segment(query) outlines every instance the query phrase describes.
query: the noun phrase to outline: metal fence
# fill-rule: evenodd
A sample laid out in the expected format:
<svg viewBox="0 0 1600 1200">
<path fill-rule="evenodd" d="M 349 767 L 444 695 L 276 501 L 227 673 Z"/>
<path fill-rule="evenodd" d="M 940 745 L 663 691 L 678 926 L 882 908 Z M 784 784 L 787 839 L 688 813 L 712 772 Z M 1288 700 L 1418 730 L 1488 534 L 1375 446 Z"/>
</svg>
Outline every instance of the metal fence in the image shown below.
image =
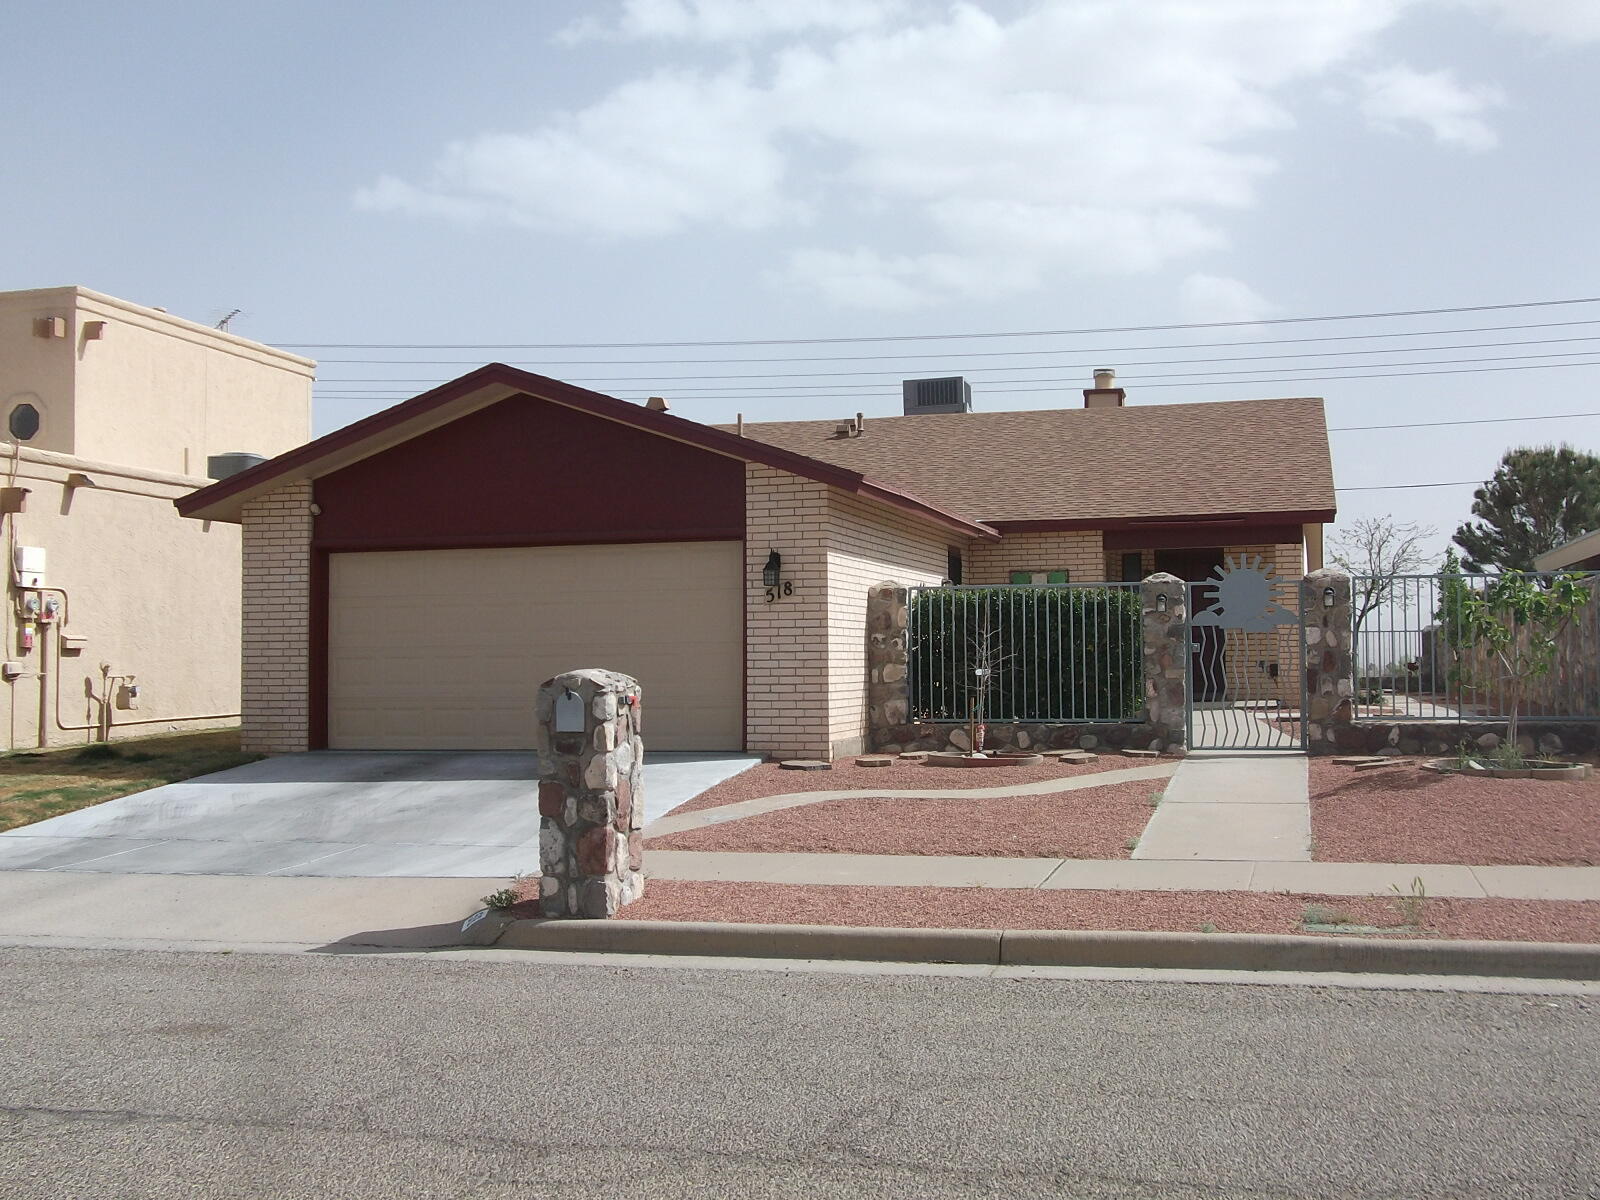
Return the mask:
<svg viewBox="0 0 1600 1200">
<path fill-rule="evenodd" d="M 907 635 L 910 716 L 915 721 L 964 721 L 977 714 L 984 720 L 1065 723 L 1116 722 L 1139 719 L 1143 704 L 1142 636 L 1139 583 L 1112 583 L 1087 586 L 971 585 L 911 588 Z"/>
<path fill-rule="evenodd" d="M 1600 721 L 1600 573 L 1580 573 L 1579 581 L 1592 598 L 1556 635 L 1555 651 L 1547 673 L 1524 679 L 1519 690 L 1483 642 L 1472 638 L 1462 618 L 1474 596 L 1483 598 L 1504 577 L 1496 572 L 1400 576 L 1352 575 L 1355 716 L 1359 719 L 1418 721 L 1506 721 L 1514 701 L 1522 718 Z M 1550 574 L 1528 573 L 1527 578 L 1548 585 Z M 1529 633 L 1519 630 L 1516 638 L 1525 640 Z"/>
<path fill-rule="evenodd" d="M 1237 601 L 1224 601 L 1214 580 L 1189 584 L 1191 627 L 1189 631 L 1188 747 L 1197 750 L 1262 750 L 1301 751 L 1305 745 L 1304 638 L 1299 579 L 1265 577 L 1265 589 L 1233 616 L 1262 616 L 1274 612 L 1273 620 L 1234 622 L 1221 614 Z M 1242 578 L 1244 571 L 1233 571 L 1232 578 Z"/>
</svg>

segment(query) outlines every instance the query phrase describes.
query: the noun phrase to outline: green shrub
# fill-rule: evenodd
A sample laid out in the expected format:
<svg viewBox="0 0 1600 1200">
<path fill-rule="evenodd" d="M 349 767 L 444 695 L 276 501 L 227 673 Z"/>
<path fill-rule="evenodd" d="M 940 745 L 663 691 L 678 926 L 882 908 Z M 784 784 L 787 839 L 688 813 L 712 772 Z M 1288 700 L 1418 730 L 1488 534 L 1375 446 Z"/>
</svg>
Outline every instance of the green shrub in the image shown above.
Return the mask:
<svg viewBox="0 0 1600 1200">
<path fill-rule="evenodd" d="M 961 589 L 926 589 L 913 597 L 907 636 L 912 720 L 965 720 L 975 702 L 986 721 L 1116 721 L 1136 718 L 1143 706 L 1142 643 L 1140 596 L 1136 588 L 1000 587 Z M 986 687 L 974 670 L 986 665 L 991 671 Z"/>
</svg>

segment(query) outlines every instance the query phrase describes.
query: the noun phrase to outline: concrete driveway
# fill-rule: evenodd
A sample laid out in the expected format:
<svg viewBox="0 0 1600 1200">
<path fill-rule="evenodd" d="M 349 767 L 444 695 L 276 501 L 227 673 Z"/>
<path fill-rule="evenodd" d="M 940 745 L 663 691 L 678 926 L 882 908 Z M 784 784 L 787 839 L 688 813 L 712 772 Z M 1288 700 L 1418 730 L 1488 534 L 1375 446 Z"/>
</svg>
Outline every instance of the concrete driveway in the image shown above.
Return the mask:
<svg viewBox="0 0 1600 1200">
<path fill-rule="evenodd" d="M 493 878 L 538 870 L 538 822 L 535 755 L 521 752 L 317 752 L 276 757 L 178 784 L 160 787 L 0 834 L 0 871 L 272 876 Z M 746 755 L 656 753 L 646 759 L 645 818 L 651 821 L 759 760 Z"/>
</svg>

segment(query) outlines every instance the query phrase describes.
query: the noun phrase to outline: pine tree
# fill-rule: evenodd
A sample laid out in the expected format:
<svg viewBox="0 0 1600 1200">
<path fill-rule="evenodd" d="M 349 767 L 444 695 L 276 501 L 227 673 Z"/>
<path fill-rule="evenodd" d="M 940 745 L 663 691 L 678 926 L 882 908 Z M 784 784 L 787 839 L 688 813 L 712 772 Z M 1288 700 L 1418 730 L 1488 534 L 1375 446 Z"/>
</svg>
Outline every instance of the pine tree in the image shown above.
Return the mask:
<svg viewBox="0 0 1600 1200">
<path fill-rule="evenodd" d="M 1471 512 L 1478 519 L 1459 526 L 1452 539 L 1465 553 L 1464 567 L 1468 570 L 1533 570 L 1536 556 L 1600 526 L 1600 458 L 1565 445 L 1558 447 L 1519 448 L 1506 451 L 1491 480 L 1476 490 Z"/>
</svg>

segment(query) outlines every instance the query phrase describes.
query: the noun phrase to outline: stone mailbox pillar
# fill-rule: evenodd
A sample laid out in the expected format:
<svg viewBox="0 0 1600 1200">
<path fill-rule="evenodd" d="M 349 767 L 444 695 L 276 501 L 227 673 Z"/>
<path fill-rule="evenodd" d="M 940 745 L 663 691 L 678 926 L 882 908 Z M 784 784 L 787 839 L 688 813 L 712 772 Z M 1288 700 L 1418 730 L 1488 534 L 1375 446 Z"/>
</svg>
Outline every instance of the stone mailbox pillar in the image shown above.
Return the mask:
<svg viewBox="0 0 1600 1200">
<path fill-rule="evenodd" d="M 1142 645 L 1146 712 L 1154 749 L 1179 750 L 1185 747 L 1187 727 L 1187 691 L 1190 656 L 1188 610 L 1189 590 L 1185 582 L 1170 574 L 1156 573 L 1141 582 Z"/>
<path fill-rule="evenodd" d="M 642 813 L 643 746 L 640 734 L 640 686 L 629 676 L 602 670 L 580 670 L 559 675 L 541 685 L 536 703 L 539 768 L 541 911 L 544 917 L 607 918 L 642 894 Z"/>
</svg>

